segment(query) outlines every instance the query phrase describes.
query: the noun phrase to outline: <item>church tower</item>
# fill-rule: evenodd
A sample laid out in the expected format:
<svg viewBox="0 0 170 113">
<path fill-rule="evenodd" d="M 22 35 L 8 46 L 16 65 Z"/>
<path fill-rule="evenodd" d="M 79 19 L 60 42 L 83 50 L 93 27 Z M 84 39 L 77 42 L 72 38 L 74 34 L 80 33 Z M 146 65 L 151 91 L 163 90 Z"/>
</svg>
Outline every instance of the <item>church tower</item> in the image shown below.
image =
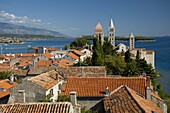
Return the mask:
<svg viewBox="0 0 170 113">
<path fill-rule="evenodd" d="M 101 22 L 98 22 L 95 28 L 94 39 L 96 36 L 98 39 L 100 34 L 101 38 L 101 45 L 105 44 L 104 43 L 104 35 L 101 24 L 99 23 Z"/>
<path fill-rule="evenodd" d="M 109 24 L 108 31 L 108 40 L 113 46 L 114 48 L 115 46 L 115 29 L 112 19 L 111 19 Z"/>
<path fill-rule="evenodd" d="M 129 46 L 130 52 L 133 48 L 134 50 L 134 48 L 135 44 L 134 46 L 135 42 L 135 38 L 133 34 L 134 33 L 131 33 L 129 39 Z"/>
</svg>

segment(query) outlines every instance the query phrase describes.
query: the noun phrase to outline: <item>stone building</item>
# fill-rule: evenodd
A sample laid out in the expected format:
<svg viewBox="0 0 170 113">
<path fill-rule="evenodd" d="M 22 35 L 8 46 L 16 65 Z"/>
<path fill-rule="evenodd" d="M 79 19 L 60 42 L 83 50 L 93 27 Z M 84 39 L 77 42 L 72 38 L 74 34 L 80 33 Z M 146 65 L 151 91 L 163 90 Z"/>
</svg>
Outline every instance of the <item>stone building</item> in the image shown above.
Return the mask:
<svg viewBox="0 0 170 113">
<path fill-rule="evenodd" d="M 130 51 L 134 49 L 135 47 L 135 38 L 132 32 L 129 37 L 129 47 Z"/>
<path fill-rule="evenodd" d="M 115 47 L 115 29 L 112 19 L 111 19 L 109 24 L 108 31 L 108 41 L 113 45 L 111 46 Z"/>
<path fill-rule="evenodd" d="M 53 70 L 48 72 L 47 72 L 37 76 L 33 77 L 10 89 L 11 94 L 10 97 L 9 103 L 18 102 L 37 102 L 41 100 L 46 98 L 49 94 L 51 97 L 50 99 L 54 102 L 57 101 L 58 95 L 60 93 L 60 89 L 63 82 L 63 78 L 55 71 Z"/>
<path fill-rule="evenodd" d="M 95 28 L 94 37 L 95 39 L 97 37 L 98 39 L 100 35 L 101 38 L 101 45 L 105 44 L 104 43 L 104 35 L 102 27 L 100 23 L 101 22 L 98 22 Z"/>
</svg>

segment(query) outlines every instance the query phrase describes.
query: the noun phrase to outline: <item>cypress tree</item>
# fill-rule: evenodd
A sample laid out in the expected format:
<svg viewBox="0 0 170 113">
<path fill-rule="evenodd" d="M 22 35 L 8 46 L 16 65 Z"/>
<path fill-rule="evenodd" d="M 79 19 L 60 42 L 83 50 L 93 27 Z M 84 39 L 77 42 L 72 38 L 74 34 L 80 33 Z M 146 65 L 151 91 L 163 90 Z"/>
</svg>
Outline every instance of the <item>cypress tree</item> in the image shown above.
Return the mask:
<svg viewBox="0 0 170 113">
<path fill-rule="evenodd" d="M 99 35 L 99 41 L 98 38 L 94 38 L 93 41 L 93 50 L 92 61 L 92 65 L 96 66 L 100 66 L 104 65 L 104 61 L 103 50 L 101 45 L 100 40 L 101 39 Z"/>
<path fill-rule="evenodd" d="M 136 61 L 138 61 L 140 57 L 139 52 L 139 50 L 137 50 Z"/>
<path fill-rule="evenodd" d="M 131 57 L 130 59 L 131 54 L 129 50 L 125 52 L 125 62 L 127 62 L 128 63 L 132 61 Z"/>
</svg>

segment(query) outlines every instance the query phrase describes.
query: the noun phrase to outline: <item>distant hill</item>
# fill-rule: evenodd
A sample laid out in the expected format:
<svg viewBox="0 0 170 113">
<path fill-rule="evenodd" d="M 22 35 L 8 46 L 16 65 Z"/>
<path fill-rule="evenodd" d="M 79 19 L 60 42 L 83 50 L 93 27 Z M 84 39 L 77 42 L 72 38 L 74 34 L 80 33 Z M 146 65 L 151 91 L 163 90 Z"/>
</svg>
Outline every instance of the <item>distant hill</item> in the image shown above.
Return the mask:
<svg viewBox="0 0 170 113">
<path fill-rule="evenodd" d="M 0 22 L 0 34 L 15 34 L 26 35 L 24 34 L 33 35 L 45 35 L 59 37 L 69 37 L 59 32 L 55 31 L 54 31 L 43 29 L 31 27 L 21 26 L 8 23 Z"/>
</svg>

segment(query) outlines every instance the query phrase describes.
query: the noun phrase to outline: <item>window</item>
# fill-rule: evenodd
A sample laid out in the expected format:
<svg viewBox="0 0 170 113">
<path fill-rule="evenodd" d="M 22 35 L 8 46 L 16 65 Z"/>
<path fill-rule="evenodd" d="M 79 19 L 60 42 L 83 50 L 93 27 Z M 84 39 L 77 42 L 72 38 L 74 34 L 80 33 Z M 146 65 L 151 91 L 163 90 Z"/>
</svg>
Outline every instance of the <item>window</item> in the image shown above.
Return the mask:
<svg viewBox="0 0 170 113">
<path fill-rule="evenodd" d="M 51 95 L 53 95 L 53 89 L 51 89 L 50 92 Z"/>
<path fill-rule="evenodd" d="M 61 84 L 58 85 L 58 90 L 61 90 Z"/>
</svg>

